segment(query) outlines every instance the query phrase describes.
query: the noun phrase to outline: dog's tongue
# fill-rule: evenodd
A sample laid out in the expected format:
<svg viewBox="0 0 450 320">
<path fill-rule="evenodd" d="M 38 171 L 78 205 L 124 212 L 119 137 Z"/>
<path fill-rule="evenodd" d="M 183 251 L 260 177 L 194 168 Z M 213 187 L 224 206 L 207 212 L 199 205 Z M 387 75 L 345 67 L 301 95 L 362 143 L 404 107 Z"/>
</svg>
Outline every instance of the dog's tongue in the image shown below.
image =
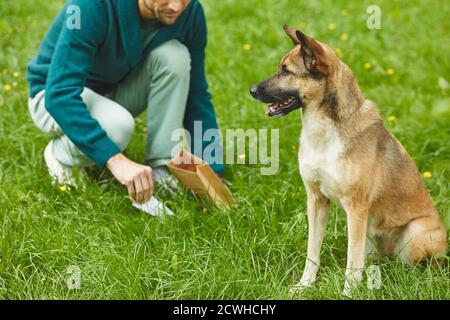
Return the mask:
<svg viewBox="0 0 450 320">
<path fill-rule="evenodd" d="M 293 98 L 289 98 L 288 100 L 280 102 L 276 102 L 269 104 L 267 112 L 269 113 L 267 114 L 274 113 L 279 109 L 288 106 L 293 100 Z"/>
<path fill-rule="evenodd" d="M 267 110 L 267 114 L 274 113 L 276 110 L 275 106 L 272 104 L 270 105 L 269 106 Z"/>
<path fill-rule="evenodd" d="M 268 110 L 267 108 L 266 114 L 270 117 L 275 117 L 283 115 L 280 113 L 277 114 L 277 109 L 276 105 L 269 105 Z"/>
</svg>

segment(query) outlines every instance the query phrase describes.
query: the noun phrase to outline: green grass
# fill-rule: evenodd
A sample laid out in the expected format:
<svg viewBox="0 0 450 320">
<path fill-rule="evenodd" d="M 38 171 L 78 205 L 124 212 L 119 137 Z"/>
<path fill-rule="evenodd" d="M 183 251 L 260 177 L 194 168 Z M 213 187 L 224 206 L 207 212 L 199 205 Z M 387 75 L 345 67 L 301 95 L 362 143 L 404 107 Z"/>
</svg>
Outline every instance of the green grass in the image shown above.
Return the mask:
<svg viewBox="0 0 450 320">
<path fill-rule="evenodd" d="M 288 23 L 342 50 L 344 61 L 352 68 L 366 97 L 377 102 L 385 119 L 395 115 L 396 123 L 385 123 L 404 145 L 416 162 L 421 172 L 430 171 L 434 177 L 425 181 L 436 206 L 449 226 L 450 218 L 450 99 L 448 90 L 437 85 L 440 77 L 449 81 L 449 7 L 439 1 L 325 1 L 251 0 L 203 0 L 208 18 L 209 36 L 207 71 L 221 128 L 280 128 L 281 168 L 277 176 L 261 176 L 256 166 L 229 166 L 226 176 L 240 205 L 237 210 L 221 213 L 204 201 L 198 201 L 187 194 L 169 200 L 169 205 L 178 213 L 176 218 L 154 219 L 131 208 L 124 189 L 109 176 L 89 184 L 86 191 L 61 192 L 50 183 L 41 152 L 49 139 L 34 127 L 27 110 L 26 62 L 34 55 L 47 28 L 63 1 L 2 0 L 0 4 L 0 299 L 180 299 L 279 299 L 288 298 L 288 289 L 299 280 L 306 256 L 307 227 L 305 208 L 305 192 L 298 173 L 296 156 L 301 125 L 299 112 L 274 121 L 265 117 L 265 107 L 251 99 L 247 89 L 275 71 L 278 62 L 292 45 L 281 29 L 282 23 Z M 450 299 L 449 266 L 440 271 L 409 267 L 397 262 L 384 259 L 376 262 L 382 270 L 382 289 L 369 291 L 364 283 L 355 297 L 363 299 Z M 334 207 L 322 252 L 322 265 L 316 286 L 306 292 L 306 299 L 341 299 L 346 255 L 346 226 L 343 211 Z M 133 159 L 143 159 L 145 136 L 142 117 L 127 154 Z M 376 3 L 382 8 L 382 30 L 366 29 L 366 7 Z M 82 271 L 81 290 L 68 290 L 66 268 L 76 264 Z M 18 85 L 7 91 L 2 87 L 15 81 Z M 339 40 L 344 31 L 348 34 L 348 41 Z M 394 76 L 385 75 L 388 68 L 395 70 Z M 335 31 L 327 29 L 329 22 L 336 25 Z M 363 67 L 369 62 L 373 66 L 369 71 Z M 244 50 L 244 44 L 251 44 L 251 50 Z M 21 73 L 16 80 L 12 74 L 16 71 Z"/>
</svg>

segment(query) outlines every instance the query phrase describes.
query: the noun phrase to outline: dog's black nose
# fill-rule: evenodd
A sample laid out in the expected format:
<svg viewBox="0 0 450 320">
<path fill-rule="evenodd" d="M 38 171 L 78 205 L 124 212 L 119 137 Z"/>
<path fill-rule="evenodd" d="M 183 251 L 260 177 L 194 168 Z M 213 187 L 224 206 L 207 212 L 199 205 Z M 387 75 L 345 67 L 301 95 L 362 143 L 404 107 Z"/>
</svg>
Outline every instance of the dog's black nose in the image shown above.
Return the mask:
<svg viewBox="0 0 450 320">
<path fill-rule="evenodd" d="M 257 96 L 259 92 L 259 87 L 257 86 L 255 86 L 250 89 L 250 94 L 254 97 L 256 97 Z"/>
</svg>

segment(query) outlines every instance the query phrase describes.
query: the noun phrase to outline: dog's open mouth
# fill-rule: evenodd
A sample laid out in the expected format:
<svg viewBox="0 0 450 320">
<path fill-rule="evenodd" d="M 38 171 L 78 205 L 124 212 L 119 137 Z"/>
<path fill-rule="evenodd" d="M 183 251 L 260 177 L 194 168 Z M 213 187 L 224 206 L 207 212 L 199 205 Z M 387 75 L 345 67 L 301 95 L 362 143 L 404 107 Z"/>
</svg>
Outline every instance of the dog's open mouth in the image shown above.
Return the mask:
<svg viewBox="0 0 450 320">
<path fill-rule="evenodd" d="M 301 107 L 301 103 L 299 99 L 293 96 L 284 101 L 271 103 L 268 107 L 267 111 L 267 115 L 270 117 L 280 117 L 285 115 L 289 113 L 294 110 L 298 109 Z"/>
</svg>

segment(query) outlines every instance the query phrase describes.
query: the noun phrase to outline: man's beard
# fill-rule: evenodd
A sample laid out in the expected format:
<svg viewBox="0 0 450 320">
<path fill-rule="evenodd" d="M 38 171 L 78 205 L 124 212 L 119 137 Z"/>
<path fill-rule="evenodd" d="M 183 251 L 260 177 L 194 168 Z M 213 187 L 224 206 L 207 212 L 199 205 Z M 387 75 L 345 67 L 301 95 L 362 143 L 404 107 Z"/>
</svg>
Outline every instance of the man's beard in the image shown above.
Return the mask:
<svg viewBox="0 0 450 320">
<path fill-rule="evenodd" d="M 174 24 L 179 16 L 179 15 L 173 18 L 168 18 L 163 15 L 161 15 L 158 7 L 155 3 L 151 2 L 153 4 L 151 5 L 146 2 L 149 0 L 143 0 L 143 2 L 144 6 L 149 13 L 150 13 L 158 20 L 163 24 L 167 25 L 171 25 Z"/>
</svg>

